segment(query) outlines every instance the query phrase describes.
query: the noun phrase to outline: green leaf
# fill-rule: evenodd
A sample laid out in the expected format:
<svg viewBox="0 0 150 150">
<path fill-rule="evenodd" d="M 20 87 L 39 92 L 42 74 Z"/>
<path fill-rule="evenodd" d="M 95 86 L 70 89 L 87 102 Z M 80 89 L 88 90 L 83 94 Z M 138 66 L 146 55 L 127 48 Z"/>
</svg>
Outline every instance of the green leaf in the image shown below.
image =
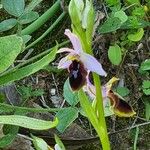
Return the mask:
<svg viewBox="0 0 150 150">
<path fill-rule="evenodd" d="M 95 113 L 94 108 L 93 108 L 91 103 L 90 103 L 88 98 L 86 94 L 84 93 L 82 89 L 78 92 L 78 96 L 80 100 L 80 103 L 82 107 L 86 114 L 87 117 L 88 115 L 88 118 L 92 124 L 95 129 L 97 129 L 99 125 L 98 122 L 98 120 Z"/>
<path fill-rule="evenodd" d="M 150 95 L 150 88 L 148 89 L 143 89 L 143 93 L 146 95 Z"/>
<path fill-rule="evenodd" d="M 141 6 L 139 7 L 135 7 L 133 11 L 132 12 L 132 16 L 136 16 L 141 17 L 141 18 L 145 16 L 145 12 L 143 7 Z"/>
<path fill-rule="evenodd" d="M 37 61 L 34 63 L 28 65 L 19 69 L 15 70 L 12 71 L 8 73 L 1 76 L 0 77 L 0 85 L 2 85 L 10 83 L 14 81 L 19 80 L 34 73 L 38 71 L 55 59 L 57 48 L 59 46 L 56 46 L 56 47 L 52 49 L 52 51 L 41 59 Z"/>
<path fill-rule="evenodd" d="M 116 91 L 119 95 L 123 97 L 127 96 L 130 92 L 128 88 L 124 87 L 118 87 L 117 86 Z"/>
<path fill-rule="evenodd" d="M 144 32 L 143 28 L 140 28 L 138 31 L 133 34 L 129 34 L 128 37 L 129 40 L 132 41 L 136 42 L 141 40 L 144 34 Z"/>
<path fill-rule="evenodd" d="M 0 73 L 6 70 L 14 61 L 17 56 L 21 51 L 23 43 L 23 39 L 21 37 L 14 35 L 9 35 L 11 36 L 0 37 Z"/>
<path fill-rule="evenodd" d="M 144 28 L 150 26 L 150 22 L 140 19 L 138 18 L 140 17 L 134 16 L 128 16 L 128 20 L 124 23 L 122 24 L 121 29 L 135 29 Z"/>
<path fill-rule="evenodd" d="M 24 10 L 25 4 L 24 0 L 11 0 L 11 3 L 10 0 L 1 0 L 1 4 L 2 3 L 5 10 L 10 14 L 14 16 L 18 17 L 23 14 Z"/>
<path fill-rule="evenodd" d="M 44 0 L 32 0 L 29 4 L 25 9 L 25 12 L 29 12 L 33 10 L 39 3 L 43 1 Z"/>
<path fill-rule="evenodd" d="M 146 71 L 150 70 L 150 59 L 147 59 L 143 62 L 142 63 L 140 68 L 142 71 Z"/>
<path fill-rule="evenodd" d="M 118 45 L 113 45 L 115 46 L 110 46 L 108 51 L 108 55 L 109 59 L 111 62 L 111 63 L 115 65 L 119 65 L 120 64 L 122 60 L 122 56 L 121 49 Z"/>
<path fill-rule="evenodd" d="M 142 88 L 150 88 L 150 80 L 144 80 L 142 84 Z"/>
<path fill-rule="evenodd" d="M 115 31 L 120 28 L 122 24 L 120 19 L 117 17 L 111 17 L 107 19 L 104 23 L 99 29 L 99 32 L 102 33 L 107 33 Z"/>
<path fill-rule="evenodd" d="M 120 3 L 120 0 L 105 0 L 108 5 L 110 6 L 114 6 Z"/>
<path fill-rule="evenodd" d="M 55 134 L 55 140 L 56 142 L 60 148 L 60 150 L 66 150 L 63 143 L 62 142 L 59 137 Z M 58 148 L 58 150 L 59 150 L 59 149 Z"/>
<path fill-rule="evenodd" d="M 67 79 L 64 85 L 63 90 L 63 95 L 65 99 L 71 106 L 75 106 L 79 101 L 78 97 L 78 93 L 77 92 L 73 92 L 71 89 L 69 82 L 69 79 Z"/>
<path fill-rule="evenodd" d="M 150 80 L 144 80 L 142 83 L 142 89 L 145 95 L 150 95 Z"/>
<path fill-rule="evenodd" d="M 3 134 L 6 134 L 1 138 L 0 139 L 0 148 L 4 148 L 12 143 L 16 136 L 19 130 L 19 127 L 14 126 L 10 126 L 12 127 L 8 130 L 10 131 L 6 131 L 8 132 Z M 5 127 L 4 125 L 3 129 L 4 127 Z M 4 129 L 3 130 L 4 133 Z"/>
<path fill-rule="evenodd" d="M 32 135 L 31 138 L 32 136 L 33 141 L 32 141 L 34 146 L 36 150 L 50 150 L 48 145 L 43 139 Z"/>
<path fill-rule="evenodd" d="M 57 126 L 58 122 L 58 121 L 57 117 L 53 122 L 51 121 L 47 121 L 39 119 L 37 119 L 29 117 L 17 115 L 1 115 L 0 118 L 0 124 L 5 124 L 14 125 L 22 127 L 31 129 L 36 130 L 46 130 L 54 127 Z"/>
<path fill-rule="evenodd" d="M 12 113 L 17 111 L 18 113 L 19 111 L 19 116 L 21 113 L 21 116 L 23 112 L 25 114 L 31 112 L 37 113 L 41 112 L 39 113 L 50 112 L 56 112 L 59 110 L 56 108 L 47 108 L 49 109 L 41 108 L 37 108 L 23 107 L 13 106 L 8 104 L 0 103 L 0 113 Z"/>
<path fill-rule="evenodd" d="M 27 99 L 33 96 L 34 97 L 40 96 L 44 94 L 44 90 L 42 89 L 35 89 L 35 90 L 31 88 L 33 87 L 29 86 L 29 87 L 22 85 L 24 86 L 19 86 L 17 89 L 19 93 L 23 99 Z"/>
<path fill-rule="evenodd" d="M 38 13 L 33 11 L 29 12 L 28 12 L 22 15 L 19 19 L 20 24 L 27 24 L 34 21 L 35 20 L 39 17 Z"/>
<path fill-rule="evenodd" d="M 0 32 L 6 31 L 11 29 L 12 28 L 17 24 L 17 20 L 15 19 L 9 19 L 2 21 L 0 24 Z"/>
<path fill-rule="evenodd" d="M 29 40 L 33 37 L 29 35 L 23 35 L 22 38 L 25 45 L 28 41 L 31 41 Z"/>
<path fill-rule="evenodd" d="M 148 121 L 150 118 L 150 99 L 148 98 L 149 99 L 144 99 L 145 109 L 145 116 Z"/>
<path fill-rule="evenodd" d="M 127 0 L 127 2 L 129 2 L 131 4 L 140 4 L 140 1 L 138 0 Z"/>
<path fill-rule="evenodd" d="M 120 19 L 121 20 L 121 24 L 127 21 L 128 17 L 125 13 L 124 11 L 120 10 L 114 13 L 114 17 L 116 17 Z"/>
<path fill-rule="evenodd" d="M 63 133 L 68 126 L 78 117 L 78 110 L 75 108 L 65 108 L 65 109 L 58 111 L 58 113 L 56 115 L 57 119 L 58 117 L 59 122 L 57 126 L 58 127 L 56 127 L 59 132 Z"/>
</svg>

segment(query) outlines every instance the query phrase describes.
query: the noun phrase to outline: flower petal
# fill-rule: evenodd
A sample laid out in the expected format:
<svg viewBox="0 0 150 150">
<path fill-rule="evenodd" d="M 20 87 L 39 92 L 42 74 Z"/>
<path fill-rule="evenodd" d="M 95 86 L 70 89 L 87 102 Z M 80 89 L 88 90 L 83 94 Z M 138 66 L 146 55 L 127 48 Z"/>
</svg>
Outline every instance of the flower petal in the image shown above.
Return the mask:
<svg viewBox="0 0 150 150">
<path fill-rule="evenodd" d="M 71 42 L 75 51 L 77 52 L 75 53 L 79 53 L 78 54 L 83 51 L 82 48 L 81 43 L 79 39 L 75 34 L 71 33 L 72 32 L 68 29 L 65 30 L 65 35 L 67 35 Z"/>
<path fill-rule="evenodd" d="M 61 48 L 56 52 L 59 53 L 67 52 L 71 53 L 76 54 L 76 53 L 73 49 L 67 48 Z"/>
<path fill-rule="evenodd" d="M 64 69 L 69 68 L 69 67 L 72 62 L 72 61 L 68 59 L 68 54 L 67 56 L 62 58 L 59 62 L 58 67 L 58 69 Z"/>
<path fill-rule="evenodd" d="M 116 94 L 111 90 L 108 92 L 108 96 L 110 100 L 112 107 L 114 113 L 120 117 L 131 117 L 137 113 L 133 110 L 132 106 L 130 106 L 127 102 L 123 100 Z"/>
<path fill-rule="evenodd" d="M 83 52 L 80 56 L 80 58 L 85 67 L 89 70 L 98 74 L 102 76 L 107 76 L 106 72 L 104 71 L 101 64 L 92 56 L 88 54 L 84 53 Z"/>
</svg>

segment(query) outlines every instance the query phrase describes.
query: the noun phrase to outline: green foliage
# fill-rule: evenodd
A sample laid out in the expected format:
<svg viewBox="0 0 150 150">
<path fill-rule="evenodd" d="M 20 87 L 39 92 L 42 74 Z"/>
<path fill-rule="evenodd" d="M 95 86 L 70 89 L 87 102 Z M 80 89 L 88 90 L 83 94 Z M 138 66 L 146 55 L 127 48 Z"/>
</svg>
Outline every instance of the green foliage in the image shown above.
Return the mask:
<svg viewBox="0 0 150 150">
<path fill-rule="evenodd" d="M 89 118 L 91 122 L 95 129 L 95 125 L 96 126 L 97 126 L 96 128 L 98 128 L 98 124 L 98 120 L 95 114 L 94 108 L 92 106 L 88 98 L 85 93 L 81 90 L 80 90 L 78 94 L 80 101 L 80 103 L 85 112 L 86 116 L 88 116 L 88 118 Z"/>
<path fill-rule="evenodd" d="M 121 10 L 114 12 L 114 15 L 112 16 L 119 18 L 121 22 L 121 24 L 122 24 L 127 21 L 128 17 L 124 11 L 122 10 Z"/>
<path fill-rule="evenodd" d="M 115 46 L 110 46 L 108 52 L 108 57 L 112 64 L 117 65 L 119 65 L 121 63 L 122 59 L 122 55 L 121 48 L 117 45 L 113 45 Z"/>
<path fill-rule="evenodd" d="M 34 141 L 32 141 L 34 146 L 36 150 L 50 150 L 49 147 L 45 141 L 41 138 L 31 135 L 31 136 L 33 140 Z"/>
<path fill-rule="evenodd" d="M 128 88 L 124 87 L 118 87 L 117 86 L 116 91 L 120 96 L 124 97 L 128 95 L 129 95 L 130 92 Z"/>
<path fill-rule="evenodd" d="M 0 32 L 6 31 L 11 29 L 12 28 L 17 24 L 17 20 L 12 18 L 10 19 L 5 20 L 0 23 Z"/>
<path fill-rule="evenodd" d="M 36 6 L 40 4 L 40 2 L 44 1 L 42 0 L 32 0 L 29 4 L 25 9 L 25 12 L 29 12 L 33 10 Z"/>
<path fill-rule="evenodd" d="M 20 86 L 19 85 L 18 90 L 20 94 L 23 99 L 27 99 L 31 97 L 34 97 L 35 95 L 35 97 L 43 95 L 44 93 L 43 89 L 35 89 L 37 90 L 32 89 L 32 87 L 31 86 L 27 87 L 23 85 L 24 86 Z"/>
<path fill-rule="evenodd" d="M 0 55 L 1 53 L 0 58 L 0 73 L 4 71 L 12 64 L 13 64 L 14 61 L 20 52 L 21 52 L 23 44 L 23 41 L 21 37 L 14 35 L 9 35 L 11 36 L 0 37 Z"/>
<path fill-rule="evenodd" d="M 31 38 L 31 36 L 29 35 L 23 35 L 22 38 L 25 45 Z"/>
<path fill-rule="evenodd" d="M 58 145 L 60 148 L 60 150 L 66 150 L 63 143 L 62 142 L 59 137 L 55 134 L 55 140 Z"/>
<path fill-rule="evenodd" d="M 115 6 L 120 3 L 120 0 L 105 0 L 108 5 L 111 6 Z"/>
<path fill-rule="evenodd" d="M 144 32 L 143 28 L 140 28 L 138 31 L 132 34 L 129 34 L 128 37 L 129 40 L 132 41 L 136 42 L 141 40 L 144 34 Z"/>
<path fill-rule="evenodd" d="M 144 94 L 146 95 L 150 95 L 150 80 L 144 80 L 142 84 L 142 89 Z"/>
<path fill-rule="evenodd" d="M 79 101 L 78 97 L 78 93 L 77 92 L 73 92 L 71 89 L 69 82 L 69 80 L 68 78 L 64 84 L 63 93 L 63 95 L 65 99 L 71 106 L 75 106 Z"/>
<path fill-rule="evenodd" d="M 140 1 L 138 0 L 127 0 L 127 2 L 129 2 L 131 4 L 140 4 Z"/>
<path fill-rule="evenodd" d="M 32 74 L 38 71 L 49 64 L 50 62 L 54 60 L 58 46 L 54 47 L 51 51 L 41 54 L 39 49 L 38 51 L 38 55 L 32 57 L 28 60 L 25 60 L 28 58 L 28 54 L 25 50 L 25 45 L 31 38 L 30 34 L 37 29 L 47 21 L 60 7 L 60 2 L 61 1 L 57 0 L 55 4 L 39 17 L 38 13 L 32 10 L 43 0 L 32 0 L 26 8 L 24 0 L 8 0 L 1 0 L 2 5 L 0 7 L 5 9 L 2 10 L 6 11 L 9 19 L 3 20 L 0 24 L 0 32 L 9 30 L 13 28 L 14 29 L 7 33 L 5 32 L 0 34 L 4 37 L 0 37 L 0 82 L 1 82 L 0 86 L 19 80 Z M 13 106 L 4 103 L 0 103 L 0 124 L 4 124 L 3 129 L 4 136 L 0 140 L 0 148 L 4 148 L 10 144 L 15 138 L 19 130 L 19 127 L 21 127 L 38 130 L 45 130 L 56 126 L 59 120 L 50 121 L 46 121 L 38 119 L 27 117 L 25 115 L 30 112 L 38 113 L 47 112 L 55 112 L 59 110 L 54 108 L 55 109 L 47 108 L 49 109 L 37 108 L 32 108 Z M 43 94 L 43 90 L 39 89 L 38 90 L 34 90 L 30 87 L 23 86 L 19 89 L 24 99 L 27 99 L 32 96 L 38 96 Z M 60 19 L 53 25 L 52 30 L 63 17 L 65 13 L 64 12 Z M 23 58 L 20 63 L 14 63 L 19 57 L 19 60 Z M 28 24 L 33 22 L 31 26 L 30 25 L 24 28 L 24 24 Z M 4 36 L 4 35 L 9 33 L 14 35 Z M 13 115 L 3 115 L 8 113 Z M 51 30 L 47 31 L 47 35 Z M 37 54 L 37 52 L 33 53 Z M 1 96 L 1 100 L 3 99 Z M 22 54 L 20 53 L 25 52 Z M 25 59 L 24 57 L 25 54 Z M 5 101 L 0 101 L 3 102 Z"/>
<path fill-rule="evenodd" d="M 49 129 L 55 127 L 58 123 L 57 117 L 53 122 L 51 121 L 46 121 L 38 119 L 28 117 L 24 116 L 16 115 L 1 115 L 0 118 L 0 122 L 1 124 L 5 124 L 14 125 L 26 128 L 37 130 L 44 130 Z"/>
<path fill-rule="evenodd" d="M 0 148 L 4 148 L 12 143 L 16 136 L 19 130 L 19 127 L 13 126 L 6 126 L 6 124 L 3 128 L 4 135 L 0 140 Z M 7 132 L 5 131 L 7 128 Z"/>
<path fill-rule="evenodd" d="M 121 29 L 135 29 L 144 28 L 150 26 L 150 23 L 137 17 L 138 16 L 128 16 L 128 20 L 121 26 Z"/>
<path fill-rule="evenodd" d="M 148 98 L 146 99 L 144 99 L 145 109 L 145 117 L 148 121 L 150 118 L 150 99 Z"/>
<path fill-rule="evenodd" d="M 107 33 L 115 31 L 120 28 L 122 24 L 121 25 L 121 20 L 117 17 L 111 17 L 110 19 L 109 17 L 99 29 L 99 32 L 102 33 Z"/>
<path fill-rule="evenodd" d="M 133 11 L 132 12 L 132 16 L 136 16 L 142 18 L 145 16 L 145 12 L 143 7 L 135 7 Z"/>
<path fill-rule="evenodd" d="M 19 23 L 22 24 L 27 24 L 34 21 L 35 20 L 39 17 L 38 13 L 33 11 L 29 11 L 31 12 L 28 12 L 24 14 L 20 17 L 19 18 Z"/>
<path fill-rule="evenodd" d="M 38 71 L 55 59 L 57 48 L 57 46 L 55 46 L 53 50 L 49 51 L 51 52 L 39 60 L 34 63 L 28 65 L 19 69 L 15 70 L 12 71 L 8 73 L 1 76 L 0 77 L 0 85 L 2 85 L 10 83 L 14 81 L 19 80 L 34 73 Z"/>
<path fill-rule="evenodd" d="M 101 33 L 106 33 L 113 32 L 119 29 L 134 29 L 143 28 L 149 26 L 150 26 L 150 23 L 147 21 L 145 21 L 145 15 L 144 7 L 140 5 L 136 5 L 136 4 L 140 4 L 139 0 L 128 0 L 128 3 L 132 5 L 134 5 L 130 8 L 131 7 L 127 8 L 131 10 L 128 11 L 128 16 L 125 11 L 127 9 L 121 8 L 121 4 L 120 0 L 105 0 L 106 2 L 106 3 L 111 10 L 113 12 L 109 13 L 109 16 L 105 22 L 100 26 L 99 31 Z M 131 9 L 132 8 L 134 9 Z"/>
<path fill-rule="evenodd" d="M 146 59 L 144 62 L 143 61 L 140 67 L 140 68 L 142 71 L 146 71 L 150 70 L 150 59 Z"/>
<path fill-rule="evenodd" d="M 1 1 L 2 3 L 4 8 L 9 14 L 14 16 L 17 17 L 21 16 L 23 14 L 24 10 L 25 4 L 24 0 L 11 0 L 11 3 L 10 0 L 3 0 Z"/>
<path fill-rule="evenodd" d="M 71 108 L 66 108 L 62 110 L 58 111 L 58 113 L 56 115 L 57 119 L 58 117 L 59 122 L 57 126 L 58 127 L 56 127 L 59 132 L 63 133 L 68 126 L 72 124 L 71 123 L 78 117 L 78 109 L 77 108 L 73 108 L 69 107 Z"/>
</svg>

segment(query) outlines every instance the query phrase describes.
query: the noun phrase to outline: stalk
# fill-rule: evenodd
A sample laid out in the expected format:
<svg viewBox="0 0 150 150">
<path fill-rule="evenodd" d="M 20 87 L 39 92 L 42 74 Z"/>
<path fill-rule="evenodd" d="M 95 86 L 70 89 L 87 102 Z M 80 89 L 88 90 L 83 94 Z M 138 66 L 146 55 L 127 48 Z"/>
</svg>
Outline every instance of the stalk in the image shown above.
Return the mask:
<svg viewBox="0 0 150 150">
<path fill-rule="evenodd" d="M 99 77 L 100 76 L 95 73 L 93 73 L 94 84 L 96 88 L 96 110 L 95 112 L 99 114 L 96 114 L 98 119 L 98 126 L 99 127 L 95 128 L 98 135 L 99 135 L 100 139 L 103 149 L 104 150 L 110 150 L 110 144 L 108 136 L 107 128 L 105 118 L 104 111 L 103 102 L 102 91 L 101 86 L 101 82 Z M 81 35 L 85 37 L 80 39 L 84 39 L 83 43 L 85 45 L 83 45 L 85 52 L 93 56 L 92 48 L 91 48 L 92 46 L 88 44 L 86 40 L 85 39 L 86 39 L 86 35 L 84 34 Z"/>
<path fill-rule="evenodd" d="M 53 30 L 56 26 L 64 17 L 66 13 L 67 12 L 63 12 L 57 19 L 45 32 L 37 39 L 26 47 L 25 49 L 29 49 L 30 48 L 40 41 L 48 34 Z"/>
<path fill-rule="evenodd" d="M 93 73 L 94 83 L 94 84 L 96 88 L 96 110 L 98 113 L 98 118 L 99 128 L 97 132 L 100 138 L 102 144 L 103 150 L 110 150 L 110 144 L 108 136 L 107 128 L 105 118 L 103 104 L 103 99 L 101 89 L 101 84 L 99 76 L 97 74 Z"/>
<path fill-rule="evenodd" d="M 32 33 L 42 26 L 44 23 L 56 13 L 60 6 L 60 0 L 57 0 L 53 5 L 52 7 L 51 7 L 42 15 L 35 21 L 24 29 L 22 30 L 21 34 L 23 35 L 27 35 Z"/>
</svg>

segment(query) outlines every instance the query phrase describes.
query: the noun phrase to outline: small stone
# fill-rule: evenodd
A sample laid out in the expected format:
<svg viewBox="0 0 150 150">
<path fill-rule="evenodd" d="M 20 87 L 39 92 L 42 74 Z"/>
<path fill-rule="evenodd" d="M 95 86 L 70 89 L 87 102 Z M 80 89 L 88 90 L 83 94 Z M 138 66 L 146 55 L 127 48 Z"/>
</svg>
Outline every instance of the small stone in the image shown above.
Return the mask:
<svg viewBox="0 0 150 150">
<path fill-rule="evenodd" d="M 52 96 L 56 95 L 56 89 L 52 88 L 50 92 Z"/>
</svg>

